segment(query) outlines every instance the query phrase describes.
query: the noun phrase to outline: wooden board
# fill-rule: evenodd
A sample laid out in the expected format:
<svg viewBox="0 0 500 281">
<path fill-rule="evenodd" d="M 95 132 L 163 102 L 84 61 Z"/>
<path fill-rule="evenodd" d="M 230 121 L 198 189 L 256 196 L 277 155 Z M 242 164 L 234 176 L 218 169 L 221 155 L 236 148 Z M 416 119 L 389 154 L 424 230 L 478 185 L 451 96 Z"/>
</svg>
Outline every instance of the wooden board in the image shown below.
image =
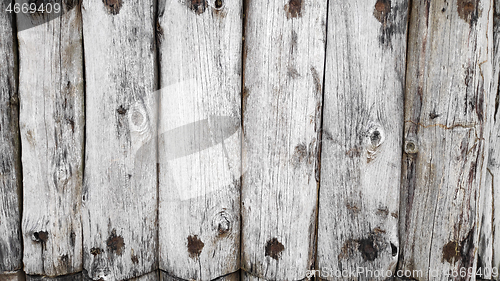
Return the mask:
<svg viewBox="0 0 500 281">
<path fill-rule="evenodd" d="M 245 30 L 243 112 L 244 135 L 242 201 L 242 268 L 253 275 L 272 280 L 296 280 L 304 278 L 306 270 L 313 266 L 317 209 L 321 115 L 326 32 L 326 1 L 271 1 L 257 0 L 247 2 Z"/>
<path fill-rule="evenodd" d="M 0 274 L 6 271 L 14 271 L 22 268 L 21 211 L 21 170 L 20 147 L 18 117 L 18 100 L 17 83 L 18 79 L 17 66 L 17 51 L 14 36 L 14 20 L 12 14 L 6 12 L 7 5 L 9 1 L 1 1 L 0 4 L 0 203 Z"/>
<path fill-rule="evenodd" d="M 211 280 L 235 271 L 239 269 L 240 227 L 241 124 L 241 93 L 242 1 L 230 0 L 226 1 L 216 0 L 200 1 L 196 0 L 180 1 L 167 0 L 159 7 L 158 32 L 161 79 L 159 97 L 161 107 L 159 125 L 159 202 L 159 244 L 160 268 L 172 275 L 182 279 Z"/>
<path fill-rule="evenodd" d="M 84 190 L 83 194 L 84 266 L 92 279 L 119 280 L 136 277 L 157 269 L 157 172 L 156 143 L 157 105 L 154 92 L 157 88 L 155 25 L 156 1 L 114 1 L 84 0 L 82 10 L 85 53 L 86 85 L 86 153 Z"/>
<path fill-rule="evenodd" d="M 317 268 L 328 268 L 330 272 L 348 270 L 355 271 L 360 267 L 369 270 L 395 271 L 399 252 L 398 222 L 402 143 L 404 82 L 408 7 L 408 0 L 380 1 L 333 1 L 329 2 L 327 54 L 325 76 L 324 112 L 322 142 L 320 191 L 319 198 L 318 245 Z M 361 273 L 360 278 L 368 275 Z M 335 279 L 333 275 L 326 279 Z"/>
<path fill-rule="evenodd" d="M 486 165 L 485 158 L 488 148 L 489 126 L 491 111 L 490 98 L 493 44 L 491 1 L 413 1 L 410 19 L 407 82 L 405 101 L 405 136 L 402 183 L 401 217 L 400 232 L 406 238 L 402 241 L 399 270 L 424 270 L 424 279 L 443 280 L 446 273 L 459 272 L 462 268 L 475 270 L 480 218 L 481 211 L 479 197 L 485 182 Z"/>
<path fill-rule="evenodd" d="M 500 73 L 500 1 L 494 1 L 493 26 L 493 59 L 492 68 L 493 72 L 492 76 L 490 104 L 493 108 L 491 111 L 492 120 L 490 123 L 490 135 L 486 181 L 481 194 L 481 204 L 483 208 L 481 219 L 481 225 L 478 249 L 478 275 L 484 279 L 496 280 L 500 279 L 500 240 L 500 220 L 500 208 L 495 208 L 497 202 L 500 197 L 500 192 L 497 187 L 500 183 L 500 116 L 498 112 L 498 106 L 499 98 L 498 85 Z"/>
<path fill-rule="evenodd" d="M 23 215 L 24 269 L 27 274 L 53 276 L 70 274 L 82 270 L 81 190 L 83 181 L 84 97 L 83 54 L 81 28 L 81 15 L 78 1 L 64 1 L 62 8 L 68 11 L 65 15 L 52 21 L 18 32 L 20 68 L 19 94 L 20 98 L 20 125 L 22 145 L 23 183 Z M 18 14 L 17 21 L 21 22 L 42 20 L 43 14 Z"/>
</svg>

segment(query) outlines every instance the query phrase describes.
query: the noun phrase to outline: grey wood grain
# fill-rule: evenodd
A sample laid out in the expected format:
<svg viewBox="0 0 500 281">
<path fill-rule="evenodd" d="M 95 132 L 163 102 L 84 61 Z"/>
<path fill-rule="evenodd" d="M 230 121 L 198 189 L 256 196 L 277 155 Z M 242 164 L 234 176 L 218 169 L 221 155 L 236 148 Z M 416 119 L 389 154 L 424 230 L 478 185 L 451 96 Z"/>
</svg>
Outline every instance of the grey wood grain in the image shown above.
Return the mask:
<svg viewBox="0 0 500 281">
<path fill-rule="evenodd" d="M 314 262 L 315 231 L 317 214 L 317 199 L 322 98 L 326 31 L 326 1 L 271 1 L 257 0 L 247 2 L 245 29 L 243 115 L 245 145 L 243 153 L 242 214 L 242 269 L 254 275 L 270 280 L 296 280 L 304 278 L 305 272 Z"/>
<path fill-rule="evenodd" d="M 5 271 L 14 271 L 22 268 L 21 211 L 21 171 L 20 148 L 18 113 L 18 77 L 17 52 L 14 35 L 15 29 L 14 18 L 11 14 L 6 12 L 7 4 L 11 1 L 2 1 L 0 4 L 0 203 L 0 274 Z"/>
<path fill-rule="evenodd" d="M 157 105 L 155 92 L 157 85 L 155 27 L 156 1 L 114 1 L 84 0 L 82 6 L 86 79 L 86 152 L 84 190 L 83 194 L 84 266 L 92 280 L 120 280 L 137 277 L 157 269 L 157 154 L 156 143 Z"/>
<path fill-rule="evenodd" d="M 329 1 L 327 53 L 325 75 L 324 112 L 322 142 L 320 190 L 319 195 L 318 250 L 317 268 L 327 268 L 331 271 L 355 270 L 359 267 L 369 270 L 395 271 L 398 259 L 399 247 L 398 225 L 402 143 L 404 82 L 408 8 L 408 0 L 391 1 L 364 1 Z M 367 280 L 368 274 L 360 273 L 359 280 Z M 372 278 L 376 280 L 385 278 Z"/>
<path fill-rule="evenodd" d="M 159 133 L 159 246 L 160 268 L 180 279 L 212 280 L 238 270 L 240 266 L 240 191 L 241 159 L 241 97 L 242 1 L 233 0 L 183 1 L 161 0 L 157 29 L 161 75 L 159 97 L 160 108 Z"/>
<path fill-rule="evenodd" d="M 424 270 L 424 279 L 433 278 L 437 280 L 444 279 L 446 273 L 476 267 L 479 230 L 481 210 L 479 197 L 485 182 L 486 165 L 485 158 L 488 148 L 489 126 L 491 111 L 491 91 L 493 42 L 492 1 L 413 1 L 409 26 L 409 44 L 406 82 L 405 111 L 405 138 L 402 181 L 401 220 L 400 229 L 402 240 L 399 268 L 403 270 Z M 456 280 L 467 280 L 457 276 Z"/>
<path fill-rule="evenodd" d="M 493 107 L 490 115 L 492 119 L 489 127 L 491 131 L 490 133 L 486 181 L 481 193 L 481 205 L 483 208 L 481 219 L 481 224 L 478 248 L 478 272 L 483 279 L 500 280 L 500 275 L 499 271 L 500 265 L 500 219 L 500 208 L 496 208 L 500 197 L 500 190 L 497 188 L 500 183 L 500 117 L 498 112 L 499 100 L 498 84 L 500 75 L 500 1 L 494 1 L 493 24 L 493 47 L 492 76 L 490 104 Z"/>
<path fill-rule="evenodd" d="M 24 271 L 28 274 L 54 276 L 82 271 L 81 194 L 83 179 L 84 97 L 82 30 L 80 7 L 78 1 L 69 0 L 62 3 L 62 9 L 68 10 L 65 15 L 47 23 L 18 32 L 20 66 L 19 94 L 20 98 L 20 123 L 22 146 L 23 184 L 23 219 L 22 223 L 24 247 Z M 41 20 L 46 14 L 21 14 L 17 15 L 17 22 Z"/>
</svg>

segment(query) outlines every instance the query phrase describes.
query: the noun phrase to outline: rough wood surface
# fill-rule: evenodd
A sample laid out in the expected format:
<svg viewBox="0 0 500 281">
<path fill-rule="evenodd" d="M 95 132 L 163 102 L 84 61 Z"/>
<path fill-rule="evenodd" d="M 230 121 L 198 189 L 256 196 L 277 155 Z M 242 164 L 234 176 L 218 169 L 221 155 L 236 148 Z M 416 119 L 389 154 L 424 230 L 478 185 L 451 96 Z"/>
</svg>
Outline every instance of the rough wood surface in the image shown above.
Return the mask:
<svg viewBox="0 0 500 281">
<path fill-rule="evenodd" d="M 317 209 L 317 191 L 319 179 L 319 156 L 322 100 L 322 86 L 325 52 L 326 26 L 326 1 L 271 1 L 257 0 L 247 2 L 245 30 L 243 116 L 245 148 L 243 154 L 242 213 L 242 268 L 253 275 L 272 280 L 296 280 L 304 278 L 306 270 L 313 266 Z"/>
<path fill-rule="evenodd" d="M 22 268 L 21 212 L 21 172 L 20 149 L 18 118 L 17 65 L 16 51 L 14 36 L 14 20 L 12 14 L 5 12 L 5 10 L 9 1 L 1 1 L 0 4 L 0 273 L 17 270 Z"/>
<path fill-rule="evenodd" d="M 159 8 L 158 35 L 161 76 L 159 98 L 161 107 L 159 125 L 159 192 L 160 200 L 159 218 L 160 268 L 171 275 L 182 279 L 211 280 L 239 269 L 240 213 L 241 137 L 240 121 L 241 109 L 242 1 L 233 0 L 185 1 L 166 0 Z"/>
<path fill-rule="evenodd" d="M 403 123 L 403 108 L 408 0 L 374 1 L 360 1 L 330 1 L 328 19 L 328 38 L 325 77 L 324 109 L 322 143 L 320 192 L 319 196 L 318 253 L 317 268 L 327 268 L 331 270 L 356 270 L 361 267 L 371 270 L 395 271 L 399 249 L 398 225 L 401 160 L 401 150 Z M 362 273 L 359 280 L 368 275 Z"/>
<path fill-rule="evenodd" d="M 83 58 L 81 24 L 81 14 L 78 1 L 69 0 L 63 2 L 63 8 L 70 11 L 63 16 L 47 23 L 18 32 L 20 67 L 19 97 L 20 101 L 20 125 L 22 145 L 23 183 L 23 218 L 22 223 L 24 247 L 24 271 L 28 274 L 54 276 L 82 271 L 81 195 L 83 176 L 84 101 Z M 40 20 L 43 14 L 18 14 L 17 22 Z"/>
<path fill-rule="evenodd" d="M 406 82 L 404 148 L 400 226 L 402 241 L 399 270 L 424 270 L 424 279 L 443 280 L 449 272 L 459 272 L 462 268 L 475 270 L 480 216 L 480 188 L 485 182 L 486 164 L 484 160 L 488 147 L 490 108 L 493 42 L 492 1 L 413 1 L 409 27 L 409 46 Z"/>
<path fill-rule="evenodd" d="M 26 281 L 25 274 L 23 271 L 16 271 L 18 272 L 13 272 L 0 274 L 0 281 Z"/>
<path fill-rule="evenodd" d="M 86 76 L 86 152 L 84 190 L 83 194 L 84 266 L 89 276 L 95 280 L 120 280 L 136 277 L 157 269 L 157 156 L 156 143 L 157 105 L 154 92 L 157 88 L 155 27 L 156 1 L 114 1 L 84 0 L 82 9 Z"/>
<path fill-rule="evenodd" d="M 483 279 L 500 280 L 500 274 L 498 270 L 500 269 L 500 220 L 500 208 L 496 208 L 500 197 L 500 190 L 497 189 L 500 183 L 500 116 L 498 112 L 498 105 L 499 99 L 498 84 L 500 76 L 500 1 L 494 0 L 493 27 L 493 53 L 491 93 L 490 102 L 493 108 L 491 115 L 493 119 L 489 124 L 491 129 L 490 136 L 486 181 L 481 194 L 483 210 L 481 220 L 481 226 L 478 255 L 478 271 Z"/>
</svg>

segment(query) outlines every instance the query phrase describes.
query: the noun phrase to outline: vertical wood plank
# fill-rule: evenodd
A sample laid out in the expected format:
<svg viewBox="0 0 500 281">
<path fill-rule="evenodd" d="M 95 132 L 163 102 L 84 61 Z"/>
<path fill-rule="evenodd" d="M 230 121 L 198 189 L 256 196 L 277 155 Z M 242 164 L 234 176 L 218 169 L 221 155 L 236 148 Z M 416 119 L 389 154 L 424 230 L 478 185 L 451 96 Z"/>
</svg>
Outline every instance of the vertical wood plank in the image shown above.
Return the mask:
<svg viewBox="0 0 500 281">
<path fill-rule="evenodd" d="M 157 176 L 156 139 L 157 105 L 154 92 L 157 88 L 155 27 L 156 1 L 114 1 L 84 0 L 82 9 L 86 76 L 86 156 L 83 200 L 84 258 L 84 266 L 91 279 L 122 280 L 139 276 L 157 269 Z"/>
<path fill-rule="evenodd" d="M 18 270 L 22 268 L 21 211 L 21 171 L 18 111 L 17 64 L 16 51 L 14 35 L 14 16 L 10 13 L 6 12 L 7 6 L 11 1 L 1 1 L 0 4 L 0 203 L 0 275 L 4 272 Z"/>
<path fill-rule="evenodd" d="M 20 123 L 22 146 L 23 184 L 23 215 L 24 269 L 27 274 L 53 276 L 69 274 L 82 270 L 81 196 L 83 176 L 84 100 L 83 61 L 80 6 L 77 0 L 58 1 L 67 12 L 63 17 L 18 32 L 20 64 L 20 81 L 19 85 L 20 105 Z M 47 14 L 18 14 L 17 21 L 18 25 L 42 20 Z"/>
<path fill-rule="evenodd" d="M 493 107 L 491 115 L 493 119 L 489 124 L 490 133 L 486 181 L 481 193 L 481 204 L 484 208 L 482 213 L 478 255 L 478 277 L 485 279 L 496 280 L 500 280 L 500 274 L 498 271 L 500 267 L 500 220 L 500 208 L 496 205 L 500 196 L 500 192 L 497 187 L 500 185 L 500 116 L 498 112 L 498 106 L 499 98 L 498 85 L 500 74 L 500 1 L 495 0 L 493 5 L 494 9 L 493 18 L 493 57 L 492 70 L 493 70 L 490 102 Z"/>
<path fill-rule="evenodd" d="M 331 271 L 356 270 L 360 267 L 371 270 L 394 271 L 397 263 L 399 248 L 398 226 L 403 120 L 404 75 L 405 69 L 408 0 L 374 0 L 373 1 L 329 1 L 328 36 L 325 78 L 324 116 L 319 203 L 318 244 L 318 255 L 317 268 L 327 268 Z M 361 272 L 358 277 L 363 279 L 370 276 Z"/>
<path fill-rule="evenodd" d="M 304 278 L 306 270 L 313 266 L 317 209 L 317 194 L 319 170 L 319 154 L 322 99 L 322 86 L 325 52 L 327 1 L 314 0 L 310 1 L 272 1 L 256 0 L 247 2 L 245 30 L 243 114 L 245 148 L 243 154 L 242 215 L 242 268 L 253 275 L 275 280 L 296 280 Z"/>
<path fill-rule="evenodd" d="M 159 130 L 159 191 L 160 201 L 159 218 L 160 268 L 173 276 L 183 279 L 211 280 L 235 271 L 239 269 L 240 213 L 241 137 L 241 95 L 242 1 L 232 0 L 193 0 L 181 1 L 165 0 L 159 8 L 158 30 L 161 82 L 160 100 L 161 108 Z"/>
<path fill-rule="evenodd" d="M 485 183 L 486 164 L 484 160 L 488 147 L 490 108 L 493 42 L 492 1 L 413 1 L 410 24 L 407 81 L 405 107 L 405 136 L 402 183 L 403 192 L 401 208 L 401 232 L 403 236 L 399 267 L 403 270 L 423 270 L 423 279 L 444 279 L 447 273 L 476 268 L 479 218 L 481 210 L 479 198 L 481 186 Z"/>
</svg>

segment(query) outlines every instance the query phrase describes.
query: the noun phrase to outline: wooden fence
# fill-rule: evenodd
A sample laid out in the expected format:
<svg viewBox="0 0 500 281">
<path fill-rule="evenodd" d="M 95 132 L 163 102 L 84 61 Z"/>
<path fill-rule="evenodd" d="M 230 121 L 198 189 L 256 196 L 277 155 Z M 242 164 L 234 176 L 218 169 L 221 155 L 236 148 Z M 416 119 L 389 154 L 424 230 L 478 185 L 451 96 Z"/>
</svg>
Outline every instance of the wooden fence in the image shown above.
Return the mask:
<svg viewBox="0 0 500 281">
<path fill-rule="evenodd" d="M 500 1 L 486 0 L 140 0 L 1 0 L 0 5 L 0 280 L 223 280 L 361 280 L 477 280 L 500 280 L 500 208 L 494 208 L 500 191 L 500 131 L 498 83 L 500 76 Z M 49 12 L 48 5 L 60 5 L 60 11 Z"/>
</svg>

